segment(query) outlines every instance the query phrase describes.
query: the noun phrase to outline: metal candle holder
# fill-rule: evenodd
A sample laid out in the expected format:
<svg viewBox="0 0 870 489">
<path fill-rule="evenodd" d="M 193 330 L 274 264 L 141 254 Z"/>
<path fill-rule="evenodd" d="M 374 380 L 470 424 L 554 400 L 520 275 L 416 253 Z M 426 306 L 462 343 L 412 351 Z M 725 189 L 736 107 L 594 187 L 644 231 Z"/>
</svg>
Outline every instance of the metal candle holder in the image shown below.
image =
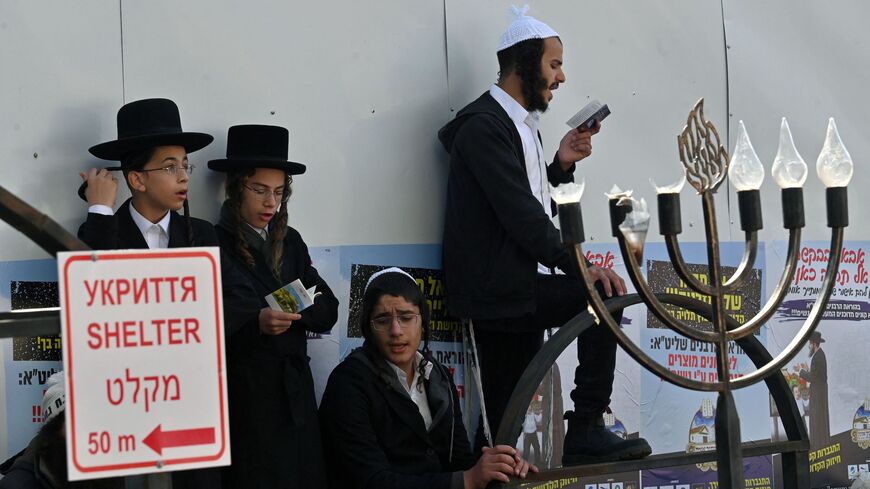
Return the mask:
<svg viewBox="0 0 870 489">
<path fill-rule="evenodd" d="M 740 265 L 732 277 L 723 277 L 714 202 L 714 194 L 728 173 L 729 165 L 728 157 L 714 125 L 704 118 L 702 98 L 690 112 L 686 126 L 678 139 L 681 160 L 686 170 L 686 179 L 697 191 L 701 198 L 706 232 L 709 284 L 704 284 L 691 274 L 681 253 L 678 237 L 681 231 L 680 200 L 678 193 L 663 193 L 658 196 L 660 228 L 675 272 L 691 289 L 710 298 L 712 331 L 701 331 L 675 318 L 669 313 L 641 274 L 641 268 L 623 233 L 615 232 L 630 278 L 642 300 L 656 318 L 669 328 L 685 337 L 715 344 L 718 381 L 704 382 L 679 376 L 651 358 L 629 339 L 616 322 L 596 289 L 583 252 L 583 226 L 579 202 L 558 205 L 564 243 L 573 247 L 581 277 L 587 291 L 590 305 L 601 322 L 610 328 L 625 351 L 645 368 L 660 378 L 678 386 L 693 390 L 718 392 L 715 428 L 716 434 L 719 488 L 743 487 L 743 466 L 740 445 L 739 420 L 731 391 L 752 385 L 775 373 L 798 353 L 818 324 L 832 291 L 841 257 L 844 229 L 848 224 L 846 187 L 827 188 L 828 225 L 831 229 L 830 256 L 820 293 L 801 328 L 784 350 L 751 373 L 735 379 L 729 377 L 728 342 L 741 340 L 753 334 L 770 319 L 784 299 L 798 262 L 801 230 L 804 225 L 802 189 L 798 188 L 782 189 L 784 226 L 789 232 L 788 252 L 785 268 L 772 295 L 762 309 L 741 326 L 726 318 L 724 296 L 738 290 L 753 268 L 758 248 L 757 233 L 762 227 L 762 214 L 758 189 L 738 192 L 741 227 L 745 234 L 745 248 Z M 626 216 L 625 205 L 616 206 L 611 199 L 611 226 L 615 231 Z"/>
</svg>

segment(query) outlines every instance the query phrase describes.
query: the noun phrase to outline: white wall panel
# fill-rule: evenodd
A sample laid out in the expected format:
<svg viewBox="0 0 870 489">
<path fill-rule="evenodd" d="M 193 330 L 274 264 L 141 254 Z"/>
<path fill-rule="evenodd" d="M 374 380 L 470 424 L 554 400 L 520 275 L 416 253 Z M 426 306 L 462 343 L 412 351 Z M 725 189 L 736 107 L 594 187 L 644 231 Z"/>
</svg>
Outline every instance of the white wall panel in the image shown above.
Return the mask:
<svg viewBox="0 0 870 489">
<path fill-rule="evenodd" d="M 866 240 L 870 235 L 868 201 L 870 142 L 866 134 L 870 104 L 867 87 L 870 76 L 870 33 L 866 28 L 868 4 L 860 0 L 831 2 L 790 1 L 782 0 L 759 2 L 725 1 L 725 22 L 728 46 L 728 77 L 733 128 L 739 119 L 743 119 L 755 148 L 768 174 L 762 187 L 765 228 L 762 239 L 786 239 L 782 225 L 780 191 L 770 175 L 770 168 L 776 155 L 781 116 L 788 118 L 796 146 L 809 167 L 809 175 L 804 188 L 807 226 L 804 231 L 804 239 L 825 240 L 831 238 L 826 223 L 824 188 L 816 176 L 815 163 L 824 142 L 828 117 L 835 117 L 840 134 L 855 163 L 854 175 L 849 190 L 851 226 L 846 231 L 847 240 Z M 731 151 L 737 130 L 732 130 Z"/>
<path fill-rule="evenodd" d="M 308 173 L 296 178 L 290 205 L 290 223 L 301 231 L 309 245 L 333 244 L 440 243 L 445 173 L 434 134 L 448 116 L 442 3 L 417 1 L 346 2 L 318 4 L 269 0 L 233 2 L 151 0 L 123 2 L 126 99 L 166 96 L 180 103 L 184 127 L 215 134 L 215 143 L 195 155 L 194 162 L 204 168 L 207 160 L 224 155 L 227 127 L 241 123 L 269 123 L 290 128 L 290 158 L 308 164 Z M 221 179 L 210 171 L 195 174 L 191 200 L 194 214 L 208 218 L 217 218 Z"/>
<path fill-rule="evenodd" d="M 101 0 L 88 0 L 69 2 L 57 0 L 34 2 L 23 0 L 0 1 L 0 168 L 0 184 L 74 232 L 85 216 L 86 206 L 75 194 L 81 181 L 77 172 L 95 161 L 87 152 L 87 147 L 116 136 L 114 113 L 122 102 L 120 31 L 118 3 Z M 0 261 L 45 257 L 45 253 L 4 222 L 0 222 Z"/>
</svg>

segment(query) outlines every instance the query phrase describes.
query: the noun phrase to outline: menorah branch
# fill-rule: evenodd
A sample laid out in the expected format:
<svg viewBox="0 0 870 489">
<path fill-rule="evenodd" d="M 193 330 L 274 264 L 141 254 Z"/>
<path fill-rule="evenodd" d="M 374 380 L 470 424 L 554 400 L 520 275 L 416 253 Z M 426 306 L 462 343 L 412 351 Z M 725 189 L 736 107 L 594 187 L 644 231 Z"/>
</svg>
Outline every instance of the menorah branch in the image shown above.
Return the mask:
<svg viewBox="0 0 870 489">
<path fill-rule="evenodd" d="M 581 277 L 589 298 L 589 303 L 599 320 L 612 330 L 617 341 L 629 355 L 648 370 L 664 380 L 678 386 L 697 391 L 722 391 L 727 385 L 722 381 L 714 382 L 702 382 L 682 377 L 670 371 L 650 357 L 631 341 L 612 317 L 597 290 L 592 280 L 583 254 L 582 245 L 578 243 L 574 245 L 574 251 Z"/>
<path fill-rule="evenodd" d="M 635 256 L 631 251 L 626 240 L 623 236 L 619 236 L 618 241 L 622 255 L 626 263 L 626 269 L 630 279 L 634 285 L 636 290 L 655 317 L 670 328 L 689 338 L 701 341 L 713 343 L 719 340 L 717 334 L 711 331 L 702 331 L 694 328 L 676 319 L 658 300 L 641 272 Z"/>
<path fill-rule="evenodd" d="M 745 244 L 744 253 L 740 264 L 732 277 L 727 280 L 723 285 L 723 292 L 734 292 L 739 288 L 751 272 L 754 267 L 757 256 L 758 243 L 756 231 L 745 231 Z"/>
<path fill-rule="evenodd" d="M 821 319 L 836 281 L 837 272 L 842 254 L 843 238 L 843 228 L 833 228 L 829 259 L 820 293 L 812 307 L 807 318 L 801 328 L 789 344 L 767 365 L 751 373 L 731 381 L 732 388 L 737 389 L 751 385 L 777 371 L 797 354 L 807 341 Z"/>
<path fill-rule="evenodd" d="M 796 268 L 799 254 L 801 232 L 800 228 L 790 229 L 789 236 L 789 241 L 787 255 L 784 270 L 774 291 L 761 310 L 752 318 L 739 327 L 728 332 L 727 339 L 730 341 L 736 340 L 752 334 L 770 319 L 784 299 L 787 293 Z"/>
<path fill-rule="evenodd" d="M 699 281 L 687 268 L 687 264 L 682 255 L 678 239 L 676 235 L 665 235 L 665 241 L 669 257 L 675 271 L 681 280 L 691 288 L 697 292 L 707 295 L 712 295 L 713 291 L 712 287 Z"/>
</svg>

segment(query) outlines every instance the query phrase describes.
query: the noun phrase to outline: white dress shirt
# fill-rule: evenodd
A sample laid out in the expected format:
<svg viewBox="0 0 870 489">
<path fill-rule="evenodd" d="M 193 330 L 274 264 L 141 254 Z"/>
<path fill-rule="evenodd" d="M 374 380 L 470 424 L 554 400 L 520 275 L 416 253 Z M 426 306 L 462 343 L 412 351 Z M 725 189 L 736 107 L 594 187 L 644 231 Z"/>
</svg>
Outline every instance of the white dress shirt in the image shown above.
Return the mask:
<svg viewBox="0 0 870 489">
<path fill-rule="evenodd" d="M 538 432 L 538 425 L 542 420 L 542 414 L 537 412 L 527 411 L 523 424 L 523 433 L 529 434 Z"/>
<path fill-rule="evenodd" d="M 540 203 L 545 213 L 550 217 L 550 197 L 546 163 L 543 158 L 543 149 L 538 134 L 539 112 L 529 112 L 511 96 L 497 85 L 493 84 L 490 89 L 490 94 L 507 113 L 518 131 L 522 142 L 525 161 L 525 168 L 531 192 Z M 545 274 L 551 274 L 550 269 L 538 262 L 538 273 Z"/>
<path fill-rule="evenodd" d="M 167 212 L 163 218 L 157 223 L 153 223 L 140 214 L 131 203 L 129 207 L 131 216 L 134 222 L 144 237 L 149 249 L 163 249 L 168 248 L 169 240 L 169 226 L 171 213 Z"/>
<path fill-rule="evenodd" d="M 388 361 L 386 362 L 394 371 L 399 379 L 399 383 L 403 386 L 413 402 L 417 405 L 419 412 L 423 419 L 427 432 L 432 424 L 432 418 L 425 387 L 421 385 L 422 381 L 418 367 L 423 358 L 421 352 L 417 352 L 413 364 L 414 376 L 410 385 L 408 385 L 406 373 L 399 367 Z M 423 379 L 428 380 L 434 365 L 430 362 L 425 366 Z"/>
<path fill-rule="evenodd" d="M 139 229 L 149 248 L 150 249 L 164 249 L 168 248 L 169 238 L 169 224 L 171 216 L 169 212 L 156 224 L 151 222 L 139 213 L 132 204 L 129 207 L 132 219 Z M 109 216 L 115 215 L 111 207 L 100 204 L 89 205 L 88 212 Z"/>
</svg>

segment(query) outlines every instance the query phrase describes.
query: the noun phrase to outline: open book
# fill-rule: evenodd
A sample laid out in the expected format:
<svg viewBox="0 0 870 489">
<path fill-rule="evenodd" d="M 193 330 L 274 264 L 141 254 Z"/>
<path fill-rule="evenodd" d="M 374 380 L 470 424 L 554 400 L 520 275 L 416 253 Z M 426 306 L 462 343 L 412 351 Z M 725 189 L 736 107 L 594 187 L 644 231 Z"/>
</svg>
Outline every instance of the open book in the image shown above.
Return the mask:
<svg viewBox="0 0 870 489">
<path fill-rule="evenodd" d="M 571 128 L 578 129 L 586 128 L 590 129 L 594 126 L 596 121 L 601 122 L 610 114 L 610 110 L 606 104 L 602 105 L 598 100 L 592 100 L 572 117 L 566 122 Z"/>
<path fill-rule="evenodd" d="M 313 304 L 314 300 L 322 292 L 316 292 L 316 286 L 306 290 L 300 279 L 299 278 L 266 296 L 265 299 L 271 309 L 291 313 L 298 313 Z"/>
</svg>

